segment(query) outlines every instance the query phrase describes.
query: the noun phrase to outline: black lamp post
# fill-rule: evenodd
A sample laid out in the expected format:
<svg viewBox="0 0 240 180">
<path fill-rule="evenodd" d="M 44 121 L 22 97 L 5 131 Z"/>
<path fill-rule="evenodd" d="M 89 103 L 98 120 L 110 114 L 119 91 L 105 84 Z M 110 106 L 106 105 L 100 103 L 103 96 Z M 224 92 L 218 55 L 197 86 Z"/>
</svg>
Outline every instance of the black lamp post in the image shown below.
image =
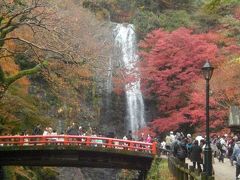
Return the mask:
<svg viewBox="0 0 240 180">
<path fill-rule="evenodd" d="M 212 152 L 210 144 L 209 131 L 209 82 L 212 76 L 214 68 L 211 65 L 207 60 L 206 62 L 202 68 L 202 72 L 206 81 L 206 116 L 206 143 L 204 151 L 204 157 L 205 163 L 204 161 L 207 177 L 212 175 Z"/>
</svg>

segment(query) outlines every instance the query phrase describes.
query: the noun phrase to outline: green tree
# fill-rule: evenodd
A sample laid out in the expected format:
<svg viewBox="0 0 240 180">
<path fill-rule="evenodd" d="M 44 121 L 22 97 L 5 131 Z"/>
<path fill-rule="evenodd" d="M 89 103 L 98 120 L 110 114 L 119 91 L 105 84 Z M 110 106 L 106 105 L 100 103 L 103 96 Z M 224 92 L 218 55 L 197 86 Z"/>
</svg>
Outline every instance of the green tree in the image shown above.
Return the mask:
<svg viewBox="0 0 240 180">
<path fill-rule="evenodd" d="M 139 34 L 140 38 L 143 37 L 149 32 L 155 29 L 160 28 L 161 24 L 158 15 L 157 15 L 150 11 L 138 11 L 132 21 L 133 24 L 135 25 L 137 33 Z"/>
<path fill-rule="evenodd" d="M 176 29 L 180 27 L 184 27 L 188 28 L 193 26 L 194 23 L 193 22 L 190 15 L 184 10 L 166 10 L 168 11 L 164 11 L 159 17 L 160 26 L 165 29 L 171 31 Z"/>
<path fill-rule="evenodd" d="M 233 8 L 234 7 L 240 4 L 240 1 L 238 0 L 208 0 L 210 1 L 206 1 L 206 2 L 203 7 L 204 7 L 205 11 L 210 14 L 215 14 L 213 13 L 217 14 L 222 15 L 230 14 Z"/>
<path fill-rule="evenodd" d="M 162 11 L 168 9 L 175 10 L 179 10 L 194 11 L 197 7 L 198 6 L 202 3 L 201 0 L 137 0 L 135 1 L 136 7 L 138 7 L 143 8 L 151 11 L 156 12 Z"/>
</svg>

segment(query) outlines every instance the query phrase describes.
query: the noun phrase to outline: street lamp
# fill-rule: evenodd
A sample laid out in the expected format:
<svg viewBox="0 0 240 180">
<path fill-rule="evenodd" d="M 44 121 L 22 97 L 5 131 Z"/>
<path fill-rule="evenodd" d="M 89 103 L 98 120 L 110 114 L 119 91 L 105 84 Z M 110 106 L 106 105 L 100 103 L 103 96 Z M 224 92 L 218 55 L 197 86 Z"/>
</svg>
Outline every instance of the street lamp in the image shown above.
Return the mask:
<svg viewBox="0 0 240 180">
<path fill-rule="evenodd" d="M 209 131 L 209 82 L 212 76 L 214 68 L 211 65 L 207 60 L 206 62 L 202 68 L 202 72 L 204 77 L 206 81 L 206 116 L 206 143 L 204 151 L 204 157 L 205 163 L 204 161 L 207 177 L 212 175 L 212 153 L 210 144 Z"/>
</svg>

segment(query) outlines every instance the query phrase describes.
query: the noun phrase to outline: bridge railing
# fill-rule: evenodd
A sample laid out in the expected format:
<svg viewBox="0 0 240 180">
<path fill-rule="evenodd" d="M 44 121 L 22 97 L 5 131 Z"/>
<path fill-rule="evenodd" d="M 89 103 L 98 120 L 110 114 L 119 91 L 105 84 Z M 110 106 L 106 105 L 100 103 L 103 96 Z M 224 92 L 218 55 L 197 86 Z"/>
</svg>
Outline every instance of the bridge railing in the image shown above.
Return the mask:
<svg viewBox="0 0 240 180">
<path fill-rule="evenodd" d="M 70 145 L 89 146 L 98 147 L 119 149 L 133 151 L 140 151 L 156 155 L 157 151 L 156 148 L 156 144 L 155 142 L 151 143 L 149 143 L 138 141 L 134 141 L 119 139 L 103 137 L 86 136 L 70 135 L 49 135 L 45 136 L 41 135 L 32 135 L 28 136 L 0 136 L 0 147 L 3 146 L 29 146 L 50 145 Z"/>
</svg>

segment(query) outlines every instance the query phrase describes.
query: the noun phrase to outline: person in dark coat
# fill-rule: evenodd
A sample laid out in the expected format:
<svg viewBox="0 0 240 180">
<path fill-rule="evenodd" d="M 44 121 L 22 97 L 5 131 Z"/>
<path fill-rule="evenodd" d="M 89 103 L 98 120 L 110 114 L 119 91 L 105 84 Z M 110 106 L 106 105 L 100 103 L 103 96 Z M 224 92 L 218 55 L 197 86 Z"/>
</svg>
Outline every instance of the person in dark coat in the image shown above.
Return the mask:
<svg viewBox="0 0 240 180">
<path fill-rule="evenodd" d="M 73 122 L 70 128 L 68 128 L 67 133 L 69 135 L 79 135 L 79 131 L 77 125 L 74 123 Z"/>
<path fill-rule="evenodd" d="M 74 136 L 79 135 L 79 131 L 78 127 L 75 123 L 71 123 L 73 124 L 68 128 L 66 133 L 68 134 L 66 135 L 76 135 Z M 79 141 L 79 139 L 75 138 L 69 138 L 69 141 Z M 70 143 L 73 144 L 75 143 Z"/>
<path fill-rule="evenodd" d="M 43 131 L 40 124 L 38 124 L 33 130 L 33 135 L 42 135 L 43 133 Z M 35 138 L 32 140 L 37 141 L 41 140 L 39 139 L 41 138 Z M 37 143 L 34 143 L 35 146 Z"/>
<path fill-rule="evenodd" d="M 178 136 L 176 141 L 173 142 L 173 155 L 183 163 L 185 163 L 185 160 L 187 156 L 187 153 L 186 144 L 184 140 L 182 140 L 181 136 Z"/>
<path fill-rule="evenodd" d="M 39 123 L 33 130 L 33 135 L 42 135 L 43 133 L 43 129 L 42 131 L 41 126 Z"/>
<path fill-rule="evenodd" d="M 127 136 L 128 141 L 129 140 L 133 140 L 132 135 L 132 131 L 130 129 Z"/>
<path fill-rule="evenodd" d="M 197 164 L 197 168 L 201 171 L 202 171 L 201 167 L 202 159 L 201 155 L 202 153 L 202 148 L 198 145 L 198 141 L 196 140 L 195 140 L 191 149 L 191 151 L 190 158 L 193 163 L 194 168 L 196 168 L 196 164 Z"/>
</svg>

